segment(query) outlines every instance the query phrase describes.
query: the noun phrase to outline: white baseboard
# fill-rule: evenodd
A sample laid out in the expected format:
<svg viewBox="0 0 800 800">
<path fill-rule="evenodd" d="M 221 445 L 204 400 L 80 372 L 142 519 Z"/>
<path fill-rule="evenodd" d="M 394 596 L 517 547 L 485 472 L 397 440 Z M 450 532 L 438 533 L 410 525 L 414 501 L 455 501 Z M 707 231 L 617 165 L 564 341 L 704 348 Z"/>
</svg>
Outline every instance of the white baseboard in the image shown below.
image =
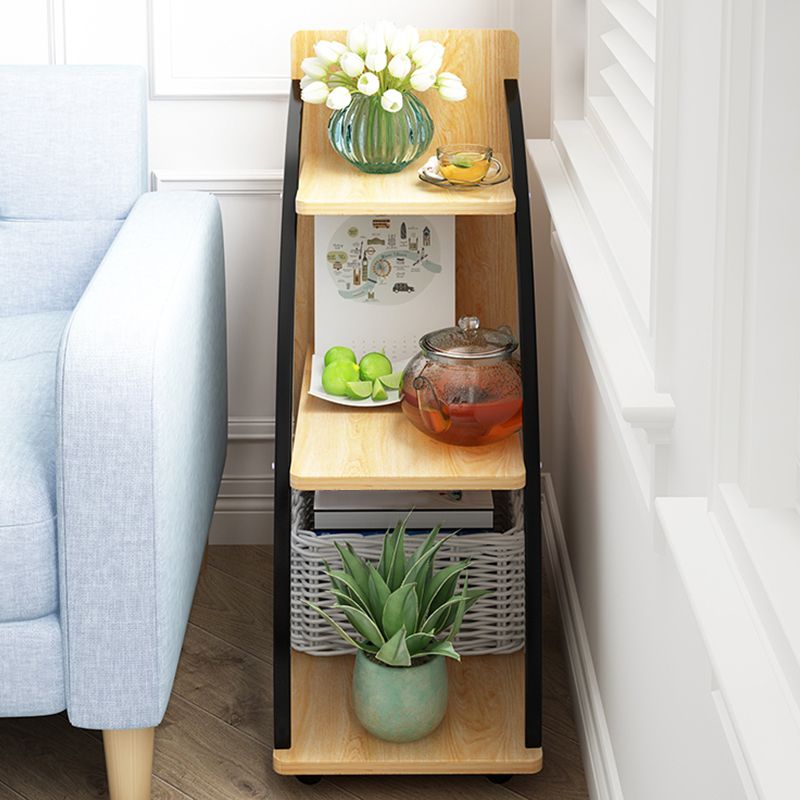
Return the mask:
<svg viewBox="0 0 800 800">
<path fill-rule="evenodd" d="M 544 554 L 548 563 L 561 616 L 577 726 L 580 740 L 588 789 L 591 800 L 624 800 L 600 693 L 573 575 L 551 476 L 545 472 L 542 476 Z"/>
<path fill-rule="evenodd" d="M 258 545 L 273 544 L 274 511 L 270 510 L 253 511 L 249 510 L 221 510 L 217 509 L 214 514 L 209 536 L 209 545 Z"/>
<path fill-rule="evenodd" d="M 228 451 L 226 464 L 217 499 L 209 539 L 210 544 L 260 545 L 273 543 L 274 507 L 274 478 L 272 469 L 266 468 L 274 459 L 275 419 L 269 416 L 230 416 L 228 427 Z"/>
<path fill-rule="evenodd" d="M 273 480 L 265 476 L 243 477 L 223 477 L 221 488 L 217 499 L 209 537 L 209 544 L 261 545 L 273 543 L 274 511 Z"/>
</svg>

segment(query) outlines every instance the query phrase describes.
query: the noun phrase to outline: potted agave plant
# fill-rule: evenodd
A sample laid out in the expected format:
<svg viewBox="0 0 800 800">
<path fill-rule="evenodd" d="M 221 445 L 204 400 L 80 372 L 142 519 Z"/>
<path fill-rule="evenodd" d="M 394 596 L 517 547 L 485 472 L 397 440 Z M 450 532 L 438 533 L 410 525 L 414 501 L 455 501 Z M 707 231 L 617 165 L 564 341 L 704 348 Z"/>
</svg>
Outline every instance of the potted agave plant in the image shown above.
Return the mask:
<svg viewBox="0 0 800 800">
<path fill-rule="evenodd" d="M 372 26 L 360 25 L 348 32 L 345 42 L 321 40 L 314 45 L 314 55 L 302 60 L 301 98 L 305 103 L 326 104 L 333 112 L 328 123 L 328 137 L 335 151 L 360 170 L 369 173 L 390 173 L 399 171 L 426 152 L 432 140 L 433 122 L 427 109 L 418 95 L 434 88 L 445 101 L 466 100 L 467 92 L 459 76 L 441 70 L 445 48 L 440 42 L 421 39 L 413 26 L 398 27 L 388 22 L 379 22 Z"/>
<path fill-rule="evenodd" d="M 336 545 L 342 560 L 342 570 L 326 567 L 337 608 L 352 626 L 353 636 L 323 609 L 307 601 L 357 651 L 353 677 L 353 702 L 356 715 L 365 728 L 380 739 L 396 742 L 411 742 L 422 738 L 437 728 L 446 713 L 448 696 L 445 658 L 461 660 L 453 645 L 466 613 L 487 590 L 468 588 L 466 560 L 434 570 L 434 558 L 447 538 L 439 538 L 439 528 L 433 528 L 410 557 L 405 554 L 405 522 L 385 534 L 380 562 L 375 566 L 357 555 L 351 545 Z"/>
</svg>

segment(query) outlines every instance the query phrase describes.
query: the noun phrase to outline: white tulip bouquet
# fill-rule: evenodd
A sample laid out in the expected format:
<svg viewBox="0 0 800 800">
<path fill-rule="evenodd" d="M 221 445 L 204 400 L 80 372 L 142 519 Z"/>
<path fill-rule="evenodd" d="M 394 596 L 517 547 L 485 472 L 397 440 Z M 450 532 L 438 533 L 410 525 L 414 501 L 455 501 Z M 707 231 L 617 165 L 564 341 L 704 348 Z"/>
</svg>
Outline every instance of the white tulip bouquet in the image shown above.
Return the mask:
<svg viewBox="0 0 800 800">
<path fill-rule="evenodd" d="M 467 90 L 458 76 L 449 72 L 441 72 L 445 47 L 438 42 L 430 40 L 420 41 L 418 31 L 412 26 L 398 27 L 388 22 L 380 22 L 372 26 L 361 24 L 347 32 L 347 43 L 322 40 L 314 45 L 315 56 L 304 59 L 301 65 L 304 75 L 301 81 L 301 97 L 304 102 L 327 105 L 329 109 L 338 110 L 348 107 L 355 93 L 371 96 L 379 93 L 382 109 L 394 114 L 402 109 L 406 91 L 424 92 L 434 87 L 443 99 L 450 101 L 461 101 L 467 98 Z"/>
</svg>

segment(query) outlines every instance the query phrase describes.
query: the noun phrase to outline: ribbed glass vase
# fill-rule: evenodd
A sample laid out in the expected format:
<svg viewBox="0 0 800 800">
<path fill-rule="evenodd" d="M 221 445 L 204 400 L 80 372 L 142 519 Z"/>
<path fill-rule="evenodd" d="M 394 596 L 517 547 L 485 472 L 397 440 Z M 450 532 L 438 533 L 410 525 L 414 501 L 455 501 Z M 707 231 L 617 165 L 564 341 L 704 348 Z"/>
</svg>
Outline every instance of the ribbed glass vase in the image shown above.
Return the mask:
<svg viewBox="0 0 800 800">
<path fill-rule="evenodd" d="M 356 167 L 366 173 L 390 173 L 399 172 L 425 152 L 430 144 L 434 130 L 433 122 L 424 104 L 413 93 L 405 93 L 403 107 L 394 113 L 383 110 L 378 93 L 371 96 L 355 93 L 348 107 L 332 112 L 328 126 L 329 139 L 335 151 Z"/>
</svg>

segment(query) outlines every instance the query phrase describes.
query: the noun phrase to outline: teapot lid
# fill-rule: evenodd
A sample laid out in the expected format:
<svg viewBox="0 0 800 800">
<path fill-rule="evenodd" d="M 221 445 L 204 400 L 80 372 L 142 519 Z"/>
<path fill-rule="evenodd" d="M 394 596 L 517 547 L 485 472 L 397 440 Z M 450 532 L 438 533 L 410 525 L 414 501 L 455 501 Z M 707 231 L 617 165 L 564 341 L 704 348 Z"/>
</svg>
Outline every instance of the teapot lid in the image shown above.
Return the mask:
<svg viewBox="0 0 800 800">
<path fill-rule="evenodd" d="M 421 348 L 427 354 L 459 359 L 495 358 L 510 355 L 518 346 L 509 327 L 503 326 L 499 329 L 481 328 L 479 318 L 475 316 L 464 316 L 459 319 L 457 326 L 441 329 L 424 335 L 419 342 Z"/>
</svg>

